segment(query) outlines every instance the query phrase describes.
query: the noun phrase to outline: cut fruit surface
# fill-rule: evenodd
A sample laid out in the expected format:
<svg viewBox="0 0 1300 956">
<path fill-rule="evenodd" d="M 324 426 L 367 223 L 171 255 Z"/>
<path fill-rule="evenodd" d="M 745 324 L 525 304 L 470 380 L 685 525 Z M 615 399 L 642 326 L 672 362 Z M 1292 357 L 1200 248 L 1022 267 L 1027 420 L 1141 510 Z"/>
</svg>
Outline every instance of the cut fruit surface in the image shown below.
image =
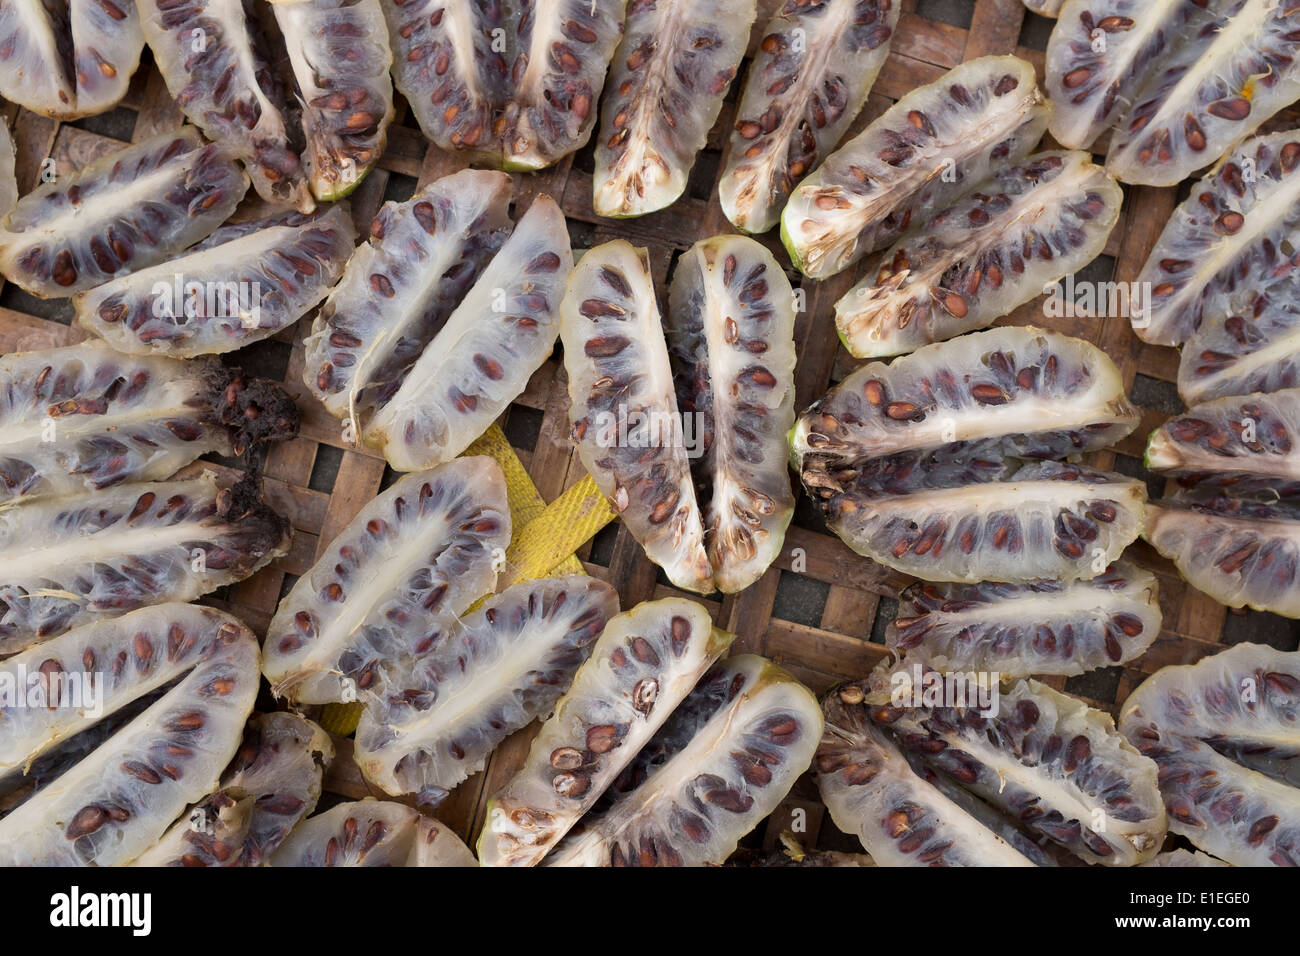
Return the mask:
<svg viewBox="0 0 1300 956">
<path fill-rule="evenodd" d="M 929 662 L 939 670 L 994 671 L 1009 678 L 1035 675 L 1077 675 L 1101 667 L 1113 666 L 1139 657 L 1159 635 L 1161 623 L 1156 578 L 1149 572 L 1121 561 L 1096 578 L 1067 584 L 1052 580 L 1016 585 L 987 582 L 972 585 L 927 583 L 910 586 L 900 598 L 898 617 L 886 630 L 886 644 L 907 654 L 907 660 Z"/>
<path fill-rule="evenodd" d="M 996 170 L 1025 160 L 1045 131 L 1051 108 L 1037 87 L 1032 65 L 1013 56 L 987 56 L 962 63 L 933 83 L 921 86 L 904 96 L 860 134 L 833 153 L 795 189 L 782 215 L 782 238 L 795 265 L 811 278 L 823 279 L 841 271 L 865 255 L 893 243 L 913 225 L 918 225 L 992 177 Z"/>
<path fill-rule="evenodd" d="M 1123 196 L 1117 183 L 1086 152 L 1041 152 L 1016 165 L 999 170 L 990 181 L 911 231 L 884 254 L 877 274 L 865 278 L 836 303 L 836 324 L 846 348 L 857 358 L 897 355 L 989 324 L 1042 294 L 1045 288 L 1085 266 L 1100 254 L 1118 218 Z"/>
<path fill-rule="evenodd" d="M 166 260 L 213 232 L 235 209 L 247 189 L 248 179 L 225 145 L 205 145 L 196 129 L 184 126 L 99 158 L 74 174 L 44 184 L 19 200 L 0 226 L 0 272 L 31 294 L 44 298 L 66 296 Z"/>
<path fill-rule="evenodd" d="M 264 671 L 275 693 L 299 704 L 355 701 L 380 684 L 384 666 L 398 666 L 415 652 L 419 641 L 460 614 L 496 585 L 498 549 L 502 555 L 510 540 L 511 524 L 504 477 L 494 459 L 467 456 L 428 472 L 406 475 L 368 503 L 322 553 L 316 564 L 297 581 L 281 603 L 266 632 Z"/>
<path fill-rule="evenodd" d="M 767 24 L 757 53 L 749 67 L 744 90 L 736 113 L 729 153 L 717 188 L 722 209 L 733 225 L 747 233 L 763 233 L 775 225 L 792 190 L 833 149 L 860 110 L 886 58 L 901 11 L 899 0 L 785 0 Z"/>
<path fill-rule="evenodd" d="M 291 211 L 253 222 L 224 226 L 174 260 L 105 283 L 73 297 L 79 324 L 122 352 L 183 357 L 230 352 L 289 327 L 320 302 L 338 279 L 354 249 L 355 231 L 347 205 L 338 205 L 311 216 Z"/>
<path fill-rule="evenodd" d="M 730 698 L 697 730 L 686 745 L 655 770 L 642 785 L 617 800 L 596 822 L 545 858 L 546 866 L 691 866 L 720 865 L 735 851 L 738 841 L 774 809 L 809 763 L 822 733 L 822 711 L 810 692 L 779 667 L 756 655 L 739 655 L 720 665 Z"/>
<path fill-rule="evenodd" d="M 509 177 L 499 172 L 465 170 L 431 182 L 404 203 L 385 202 L 371 225 L 369 237 L 348 260 L 342 277 L 314 319 L 311 333 L 305 340 L 305 383 L 333 416 L 351 422 L 353 435 L 359 434 L 376 411 L 391 401 L 425 350 L 506 239 L 511 228 L 508 210 L 512 187 Z"/>
<path fill-rule="evenodd" d="M 538 196 L 504 244 L 413 366 L 390 401 L 378 410 L 362 432 L 363 441 L 381 451 L 396 471 L 412 471 L 429 468 L 455 458 L 483 433 L 525 389 L 530 378 L 552 353 L 559 330 L 559 311 L 566 281 L 573 264 L 565 218 L 553 198 Z"/>
<path fill-rule="evenodd" d="M 665 721 L 711 664 L 724 652 L 734 636 L 714 628 L 708 612 L 700 605 L 684 599 L 671 598 L 642 604 L 610 621 L 589 657 L 535 739 L 523 766 L 489 804 L 486 823 L 477 848 L 482 865 L 533 865 L 540 861 L 578 820 Z"/>
</svg>

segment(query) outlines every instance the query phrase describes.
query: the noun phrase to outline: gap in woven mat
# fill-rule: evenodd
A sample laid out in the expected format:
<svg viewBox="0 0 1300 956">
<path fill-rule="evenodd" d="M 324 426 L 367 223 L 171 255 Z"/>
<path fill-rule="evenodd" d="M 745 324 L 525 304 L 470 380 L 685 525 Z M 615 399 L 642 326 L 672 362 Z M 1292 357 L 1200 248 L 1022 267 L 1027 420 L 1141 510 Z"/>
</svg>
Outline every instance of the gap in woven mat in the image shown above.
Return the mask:
<svg viewBox="0 0 1300 956">
<path fill-rule="evenodd" d="M 383 201 L 404 202 L 410 199 L 416 189 L 418 182 L 416 178 L 397 172 L 390 172 L 384 191 Z"/>
<path fill-rule="evenodd" d="M 1236 611 L 1230 609 L 1226 616 L 1222 632 L 1222 642 L 1229 646 L 1244 642 L 1266 644 L 1283 651 L 1297 651 L 1300 647 L 1300 621 L 1284 618 L 1279 615 L 1247 609 Z"/>
<path fill-rule="evenodd" d="M 0 307 L 34 316 L 63 325 L 72 325 L 75 314 L 70 298 L 50 299 L 43 299 L 30 295 L 11 282 L 6 282 L 0 294 Z"/>
<path fill-rule="evenodd" d="M 887 626 L 893 622 L 898 615 L 898 603 L 896 599 L 881 596 L 879 602 L 869 638 L 870 642 L 881 645 L 886 645 L 885 634 Z"/>
<path fill-rule="evenodd" d="M 381 492 L 385 491 L 403 477 L 405 473 L 396 471 L 391 466 L 385 465 L 384 471 L 381 479 L 378 491 Z"/>
<path fill-rule="evenodd" d="M 1138 372 L 1135 376 L 1129 397 L 1135 405 L 1171 416 L 1179 415 L 1187 410 L 1179 395 L 1175 383 L 1163 381 Z"/>
<path fill-rule="evenodd" d="M 721 158 L 720 150 L 703 149 L 697 156 L 689 175 L 687 187 L 687 194 L 692 198 L 706 202 L 710 201 L 719 169 Z"/>
<path fill-rule="evenodd" d="M 599 530 L 593 538 L 588 559 L 592 563 L 608 569 L 613 559 L 620 523 L 616 521 L 612 521 Z"/>
<path fill-rule="evenodd" d="M 1052 31 L 1057 21 L 1026 11 L 1018 41 L 1018 45 L 1039 51 L 1045 51 Z"/>
<path fill-rule="evenodd" d="M 223 363 L 229 367 L 238 369 L 247 375 L 281 382 L 285 380 L 293 348 L 289 343 L 268 338 L 258 341 L 236 351 L 222 356 Z"/>
<path fill-rule="evenodd" d="M 343 457 L 342 449 L 324 443 L 318 444 L 316 455 L 308 485 L 308 489 L 328 494 L 332 492 Z"/>
<path fill-rule="evenodd" d="M 594 176 L 595 168 L 595 160 L 594 155 L 596 147 L 597 135 L 592 135 L 584 147 L 575 154 L 572 167 L 590 176 Z"/>
<path fill-rule="evenodd" d="M 130 143 L 137 122 L 138 114 L 133 108 L 117 107 L 105 113 L 73 120 L 68 124 L 74 128 L 120 141 L 124 145 Z"/>
<path fill-rule="evenodd" d="M 917 0 L 916 9 L 917 15 L 925 19 L 939 22 L 964 29 L 969 29 L 973 20 L 974 4 L 971 0 Z"/>
<path fill-rule="evenodd" d="M 598 243 L 596 236 L 597 228 L 595 224 L 578 220 L 566 219 L 566 223 L 570 239 L 571 248 L 576 253 L 581 250 L 588 250 Z"/>
<path fill-rule="evenodd" d="M 533 452 L 539 439 L 544 416 L 542 411 L 526 406 L 515 404 L 508 408 L 503 426 L 503 430 L 510 445 L 516 449 L 527 452 Z"/>
<path fill-rule="evenodd" d="M 277 602 L 277 607 L 282 600 L 288 595 L 300 577 L 286 572 L 283 577 Z"/>
<path fill-rule="evenodd" d="M 1065 690 L 1069 693 L 1103 703 L 1115 704 L 1124 670 L 1121 666 L 1103 668 L 1068 678 L 1065 683 Z"/>
<path fill-rule="evenodd" d="M 829 592 L 829 584 L 812 578 L 781 570 L 771 616 L 778 619 L 814 628 L 819 628 Z"/>
<path fill-rule="evenodd" d="M 797 493 L 795 511 L 792 521 L 793 525 L 804 530 L 826 535 L 831 535 L 818 505 L 805 493 Z M 796 492 L 800 492 L 797 478 L 794 478 L 794 488 Z"/>
<path fill-rule="evenodd" d="M 1162 497 L 1166 478 L 1149 471 L 1140 459 L 1116 452 L 1115 457 L 1113 471 L 1127 477 L 1143 481 L 1146 485 L 1149 500 L 1154 501 Z"/>
</svg>

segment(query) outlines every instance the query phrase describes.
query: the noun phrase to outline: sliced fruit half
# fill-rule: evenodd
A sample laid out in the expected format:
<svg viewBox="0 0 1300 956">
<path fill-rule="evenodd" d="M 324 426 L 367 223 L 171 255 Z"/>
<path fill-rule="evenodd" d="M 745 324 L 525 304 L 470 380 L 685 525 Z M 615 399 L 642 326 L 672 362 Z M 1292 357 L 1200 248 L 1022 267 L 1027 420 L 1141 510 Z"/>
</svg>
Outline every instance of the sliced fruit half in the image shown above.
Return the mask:
<svg viewBox="0 0 1300 956">
<path fill-rule="evenodd" d="M 718 190 L 723 211 L 738 230 L 761 234 L 775 225 L 792 190 L 834 148 L 860 110 L 886 58 L 902 8 L 896 0 L 785 0 L 765 28 L 758 52 L 750 64 Z"/>
<path fill-rule="evenodd" d="M 1296 579 L 1300 568 L 1300 505 L 1283 501 L 1272 502 L 1200 495 L 1193 497 L 1167 499 L 1148 506 L 1143 537 L 1177 566 L 1180 573 L 1191 585 L 1231 608 L 1247 606 L 1293 618 L 1300 618 L 1300 585 Z"/>
<path fill-rule="evenodd" d="M 1002 581 L 1021 584 L 1047 577 L 1066 581 L 1093 578 L 1106 570 L 1142 530 L 1146 485 L 1134 479 L 1057 462 L 1031 463 L 999 480 L 980 480 L 967 484 L 950 484 L 942 471 L 914 482 L 901 491 L 883 493 L 870 487 L 868 475 L 861 483 L 823 500 L 829 526 L 854 550 L 882 564 L 928 581 L 959 582 Z"/>
<path fill-rule="evenodd" d="M 621 239 L 588 250 L 571 274 L 561 308 L 561 336 L 569 382 L 571 431 L 584 466 L 651 560 L 663 567 L 674 586 L 706 594 L 713 590 L 713 576 L 705 546 L 702 521 L 695 494 L 663 328 L 646 252 Z"/>
<path fill-rule="evenodd" d="M 225 145 L 205 145 L 196 129 L 188 127 L 162 134 L 97 159 L 79 171 L 44 184 L 18 201 L 0 226 L 0 272 L 31 294 L 44 298 L 67 296 L 130 272 L 163 262 L 213 232 L 235 209 L 248 187 L 248 179 Z"/>
<path fill-rule="evenodd" d="M 198 477 L 182 481 L 124 484 L 92 493 L 39 500 L 0 510 L 0 653 L 12 653 L 76 627 L 162 601 L 190 601 L 221 586 L 243 580 L 288 550 L 290 524 L 259 500 L 256 482 L 249 477 L 232 488 L 220 488 L 213 473 L 205 471 Z"/>
<path fill-rule="evenodd" d="M 706 550 L 717 588 L 725 593 L 740 592 L 761 577 L 779 553 L 794 507 L 785 458 L 786 437 L 794 423 L 794 298 L 789 282 L 771 254 L 754 240 L 737 236 L 721 236 L 699 241 L 678 260 L 670 291 L 667 335 L 682 423 L 692 421 L 692 467 L 701 500 L 708 500 L 703 515 Z"/>
<path fill-rule="evenodd" d="M 595 153 L 594 208 L 597 215 L 616 218 L 640 216 L 669 206 L 685 191 L 688 175 L 721 109 L 724 96 L 741 63 L 757 11 L 755 0 L 633 0 L 629 7 L 622 41 L 614 55 L 601 107 L 601 122 Z"/>
<path fill-rule="evenodd" d="M 840 469 L 854 467 L 863 459 L 941 449 L 950 460 L 997 462 L 1008 456 L 1038 459 L 1061 458 L 1111 446 L 1136 428 L 1140 415 L 1127 399 L 1119 369 L 1106 354 L 1088 342 L 1033 327 L 1003 327 L 928 346 L 887 365 L 878 361 L 859 368 L 799 417 L 790 446 L 810 487 L 836 487 L 848 477 L 838 477 Z"/>
<path fill-rule="evenodd" d="M 546 866 L 690 866 L 721 865 L 734 851 L 740 838 L 774 810 L 812 759 L 823 729 L 821 710 L 811 693 L 779 667 L 756 655 L 739 655 L 722 665 L 730 697 L 677 753 L 656 769 L 645 783 L 621 798 L 589 828 L 545 858 Z"/>
<path fill-rule="evenodd" d="M 823 279 L 838 273 L 868 253 L 892 244 L 914 224 L 918 225 L 991 178 L 996 170 L 1021 162 L 1029 155 L 1045 131 L 1052 108 L 1038 89 L 1032 65 L 1013 56 L 986 56 L 962 63 L 935 82 L 921 86 L 901 98 L 863 132 L 830 155 L 822 165 L 795 189 L 781 217 L 781 235 L 793 263 L 809 277 Z"/>
<path fill-rule="evenodd" d="M 1035 675 L 1077 675 L 1101 667 L 1114 666 L 1141 656 L 1159 635 L 1162 620 L 1154 574 L 1121 561 L 1091 580 L 1066 583 L 1047 580 L 1020 585 L 985 582 L 973 585 L 924 583 L 911 586 L 900 596 L 898 617 L 886 629 L 886 644 L 907 654 L 907 660 L 930 662 L 938 670 L 992 671 L 1013 678 Z"/>
<path fill-rule="evenodd" d="M 459 615 L 495 586 L 499 558 L 510 541 L 510 518 L 504 477 L 495 461 L 486 457 L 463 457 L 432 471 L 406 475 L 366 505 L 284 597 L 266 632 L 264 671 L 274 693 L 298 704 L 338 702 L 361 699 L 379 685 L 382 668 L 409 660 L 420 640 Z"/>
<path fill-rule="evenodd" d="M 836 324 L 846 348 L 857 358 L 897 355 L 989 324 L 1042 294 L 1045 288 L 1086 265 L 1100 254 L 1118 217 L 1123 195 L 1117 183 L 1086 152 L 1040 152 L 1020 164 L 999 170 L 992 181 L 915 228 L 884 254 L 878 273 L 867 277 L 836 302 Z"/>
<path fill-rule="evenodd" d="M 358 722 L 354 758 L 368 780 L 392 795 L 417 794 L 424 803 L 436 803 L 463 780 L 482 769 L 493 751 L 508 735 L 549 712 L 569 685 L 608 621 L 618 613 L 618 594 L 602 581 L 582 575 L 520 583 L 504 591 L 461 621 L 451 621 L 422 641 L 410 666 L 386 671 L 373 700 Z"/>
<path fill-rule="evenodd" d="M 424 351 L 389 402 L 379 409 L 361 433 L 365 443 L 381 451 L 395 470 L 411 471 L 433 467 L 462 453 L 524 390 L 529 380 L 552 353 L 559 331 L 561 298 L 573 263 L 565 217 L 551 197 L 542 195 L 536 199 L 474 285 Z"/>
<path fill-rule="evenodd" d="M 1145 463 L 1150 470 L 1170 474 L 1183 487 L 1241 492 L 1270 491 L 1282 498 L 1300 497 L 1300 405 L 1300 389 L 1292 388 L 1269 394 L 1255 394 L 1242 397 L 1219 399 L 1189 408 L 1184 414 L 1171 419 L 1149 436 Z"/>
<path fill-rule="evenodd" d="M 126 482 L 164 479 L 205 453 L 238 454 L 261 442 L 291 439 L 298 430 L 298 412 L 291 396 L 275 382 L 248 378 L 212 360 L 185 362 L 160 356 L 130 357 L 93 338 L 77 345 L 1 356 L 0 366 L 0 503 L 89 492 Z"/>
<path fill-rule="evenodd" d="M 1254 290 L 1263 291 L 1291 273 L 1297 253 L 1293 247 L 1300 237 L 1300 134 L 1293 131 L 1260 136 L 1243 143 L 1191 189 L 1191 195 L 1174 211 L 1137 278 L 1151 289 L 1150 312 L 1134 319 L 1134 331 L 1145 341 L 1163 345 L 1178 345 L 1190 338 L 1204 323 L 1242 314 L 1240 295 Z M 1272 299 L 1282 304 L 1285 284 Z M 1268 307 L 1269 298 L 1251 304 Z M 1253 307 L 1247 321 L 1257 319 Z"/>
<path fill-rule="evenodd" d="M 312 194 L 322 202 L 336 201 L 349 195 L 368 173 L 385 149 L 387 129 L 394 115 L 390 69 L 392 62 L 387 26 L 379 0 L 272 0 L 272 7 L 288 53 L 302 109 L 302 121 L 306 144 L 302 159 Z"/>
<path fill-rule="evenodd" d="M 1297 8 L 1288 0 L 1228 0 L 1208 5 L 1210 15 L 1179 29 L 1182 42 L 1148 74 L 1146 82 L 1132 96 L 1133 107 L 1116 129 L 1107 155 L 1107 168 L 1122 181 L 1157 186 L 1171 186 L 1221 157 L 1227 150 L 1300 95 L 1300 67 L 1294 17 Z"/>
<path fill-rule="evenodd" d="M 525 764 L 488 805 L 486 823 L 477 846 L 480 863 L 490 866 L 537 864 L 578 820 L 672 713 L 704 672 L 724 652 L 735 636 L 714 628 L 708 613 L 702 606 L 682 598 L 643 603 L 611 620 L 581 669 L 534 741 Z"/>
<path fill-rule="evenodd" d="M 60 777 L 56 785 L 43 788 L 0 821 L 0 862 L 7 866 L 97 865 L 108 866 L 128 863 L 158 841 L 184 809 L 214 790 L 222 770 L 234 755 L 259 686 L 257 638 L 234 618 L 229 618 L 194 670 L 156 703 Z"/>
<path fill-rule="evenodd" d="M 136 354 L 164 354 L 181 358 L 232 351 L 288 328 L 322 300 L 341 275 L 355 244 L 355 228 L 346 204 L 309 214 L 289 212 L 250 222 L 224 226 L 176 259 L 108 282 L 73 297 L 78 323 L 120 351 Z"/>
<path fill-rule="evenodd" d="M 872 676 L 869 698 L 872 719 L 891 730 L 904 748 L 1041 836 L 1093 864 L 1132 866 L 1155 856 L 1164 840 L 1168 824 L 1154 766 L 1117 731 L 1110 716 L 1033 680 L 1004 684 L 995 700 L 989 687 L 989 700 L 971 700 L 969 681 L 961 700 L 948 692 L 953 676 L 905 661 L 891 667 L 887 660 Z M 929 685 L 940 689 L 940 705 L 931 707 Z"/>
<path fill-rule="evenodd" d="M 814 760 L 820 793 L 835 825 L 844 832 L 856 835 L 878 866 L 1034 866 L 1034 862 L 913 771 L 893 741 L 870 721 L 860 692 L 847 703 L 834 691 L 824 701 L 825 731 Z"/>
<path fill-rule="evenodd" d="M 385 202 L 371 224 L 369 238 L 349 259 L 342 277 L 314 319 L 311 334 L 305 338 L 304 381 L 331 414 L 352 424 L 352 436 L 358 435 L 375 411 L 390 401 L 424 351 L 508 236 L 511 226 L 508 210 L 512 187 L 509 177 L 499 172 L 465 170 L 431 182 L 404 203 Z"/>
<path fill-rule="evenodd" d="M 285 115 L 285 95 L 271 66 L 259 28 L 251 22 L 243 0 L 206 0 L 191 5 L 172 0 L 137 0 L 143 34 L 170 93 L 188 117 L 212 140 L 228 148 L 242 160 L 259 195 L 266 201 L 310 213 L 315 205 L 299 158 L 290 146 Z"/>
</svg>

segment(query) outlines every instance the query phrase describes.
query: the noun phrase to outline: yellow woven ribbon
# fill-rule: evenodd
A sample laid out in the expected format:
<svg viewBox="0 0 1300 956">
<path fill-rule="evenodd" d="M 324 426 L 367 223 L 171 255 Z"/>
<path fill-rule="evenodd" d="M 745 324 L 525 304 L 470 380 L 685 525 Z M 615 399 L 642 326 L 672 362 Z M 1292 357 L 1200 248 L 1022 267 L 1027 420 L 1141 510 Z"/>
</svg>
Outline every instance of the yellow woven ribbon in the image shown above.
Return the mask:
<svg viewBox="0 0 1300 956">
<path fill-rule="evenodd" d="M 589 475 L 547 505 L 499 426 L 494 424 L 463 454 L 490 456 L 498 462 L 504 474 L 513 529 L 512 540 L 506 555 L 506 566 L 498 578 L 498 590 L 522 581 L 551 576 L 583 573 L 584 567 L 574 552 L 616 516 Z M 323 707 L 319 722 L 325 730 L 344 737 L 355 730 L 363 705 L 358 703 L 328 704 Z"/>
</svg>

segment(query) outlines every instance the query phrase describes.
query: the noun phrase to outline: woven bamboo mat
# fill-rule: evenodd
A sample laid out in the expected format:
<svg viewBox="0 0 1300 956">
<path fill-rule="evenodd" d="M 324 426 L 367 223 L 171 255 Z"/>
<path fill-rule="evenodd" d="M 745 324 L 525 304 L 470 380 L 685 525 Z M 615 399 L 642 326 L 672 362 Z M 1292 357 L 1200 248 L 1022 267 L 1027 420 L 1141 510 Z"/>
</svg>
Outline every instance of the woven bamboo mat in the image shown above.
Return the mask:
<svg viewBox="0 0 1300 956">
<path fill-rule="evenodd" d="M 894 597 L 907 580 L 855 554 L 826 530 L 803 495 L 781 555 L 761 580 L 741 594 L 705 601 L 717 624 L 739 635 L 734 650 L 772 657 L 819 693 L 841 679 L 860 677 L 883 656 L 882 631 L 894 615 Z M 304 414 L 301 437 L 271 449 L 265 460 L 266 496 L 293 522 L 293 550 L 256 576 L 207 599 L 262 631 L 286 590 L 363 505 L 395 477 L 380 457 L 347 444 L 338 424 L 302 385 L 304 320 L 292 329 L 227 357 L 229 363 L 288 384 Z M 692 175 L 686 195 L 669 209 L 632 221 L 602 220 L 592 212 L 590 147 L 539 173 L 515 176 L 517 205 L 523 209 L 539 192 L 553 195 L 566 213 L 575 249 L 622 237 L 648 249 L 662 301 L 676 256 L 700 238 L 733 230 L 720 209 L 716 186 L 741 81 L 737 81 Z M 1019 0 L 906 0 L 891 52 L 851 137 L 907 92 L 965 60 L 989 54 L 1016 53 L 1041 68 L 1050 22 L 1027 13 Z M 1077 678 L 1047 681 L 1111 712 L 1147 674 L 1167 664 L 1193 661 L 1223 645 L 1247 639 L 1295 650 L 1300 623 L 1257 612 L 1235 613 L 1184 584 L 1170 564 L 1141 542 L 1129 553 L 1158 574 L 1165 625 L 1157 642 L 1138 660 Z M 17 173 L 22 194 L 36 187 L 47 156 L 65 174 L 103 154 L 184 122 L 147 55 L 122 107 L 101 116 L 64 124 L 6 105 L 18 150 Z M 1175 388 L 1177 352 L 1138 341 L 1125 318 L 1047 319 L 1039 298 L 1001 322 L 1042 325 L 1095 342 L 1114 358 L 1143 417 L 1142 426 L 1115 450 L 1092 455 L 1092 464 L 1147 478 L 1154 499 L 1164 481 L 1143 472 L 1141 461 L 1147 433 L 1181 408 Z M 568 440 L 566 378 L 557 356 L 541 369 L 499 423 L 544 502 L 552 502 L 586 475 Z M 821 283 L 803 281 L 807 307 L 796 319 L 797 408 L 805 408 L 855 367 L 835 335 L 832 305 L 866 269 L 861 266 Z M 458 170 L 464 162 L 426 143 L 401 99 L 384 157 L 350 201 L 361 232 L 384 200 L 405 200 L 421 184 Z M 1125 208 L 1102 256 L 1080 274 L 1090 281 L 1133 281 L 1181 194 L 1177 188 L 1126 187 Z M 577 551 L 587 571 L 617 587 L 623 607 L 675 593 L 621 525 L 611 523 Z M 0 350 L 19 351 L 79 342 L 67 300 L 38 301 L 8 283 L 0 291 Z M 484 771 L 460 786 L 437 813 L 467 839 L 476 838 L 487 797 L 507 780 L 526 753 L 536 725 L 505 741 Z M 769 848 L 792 820 L 802 825 L 805 846 L 858 849 L 830 824 L 806 775 L 776 813 L 744 842 Z M 326 783 L 336 797 L 359 797 L 369 792 L 350 759 L 350 742 L 339 738 L 339 755 Z M 777 1 L 761 0 L 750 51 Z M 1266 125 L 1267 130 L 1300 126 L 1294 110 Z M 253 218 L 263 210 L 255 196 L 242 205 L 235 218 Z M 773 233 L 761 238 L 783 263 L 789 261 Z"/>
</svg>

